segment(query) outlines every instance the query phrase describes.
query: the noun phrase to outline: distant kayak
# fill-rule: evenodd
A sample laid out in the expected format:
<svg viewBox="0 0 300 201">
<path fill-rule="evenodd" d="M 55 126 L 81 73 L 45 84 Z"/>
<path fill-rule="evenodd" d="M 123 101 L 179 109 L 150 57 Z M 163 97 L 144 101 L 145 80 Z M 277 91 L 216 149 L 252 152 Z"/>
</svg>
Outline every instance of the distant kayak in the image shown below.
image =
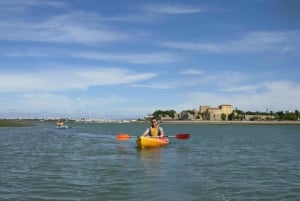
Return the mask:
<svg viewBox="0 0 300 201">
<path fill-rule="evenodd" d="M 62 120 L 58 120 L 56 123 L 56 128 L 59 129 L 64 129 L 71 128 L 71 126 L 66 125 Z"/>
<path fill-rule="evenodd" d="M 137 147 L 142 148 L 152 148 L 165 146 L 169 144 L 170 142 L 168 137 L 161 137 L 157 138 L 147 137 L 142 136 L 137 138 L 136 143 Z"/>
</svg>

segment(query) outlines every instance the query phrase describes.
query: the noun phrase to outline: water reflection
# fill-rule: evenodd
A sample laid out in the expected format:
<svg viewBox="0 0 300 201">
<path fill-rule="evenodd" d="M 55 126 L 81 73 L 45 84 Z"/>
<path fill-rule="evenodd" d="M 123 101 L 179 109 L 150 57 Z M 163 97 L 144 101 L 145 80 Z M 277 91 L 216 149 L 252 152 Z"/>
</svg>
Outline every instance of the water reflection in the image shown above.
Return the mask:
<svg viewBox="0 0 300 201">
<path fill-rule="evenodd" d="M 137 149 L 139 156 L 140 160 L 143 164 L 146 171 L 146 173 L 150 174 L 152 176 L 158 176 L 160 173 L 161 166 L 162 160 L 162 156 L 163 148 L 153 148 L 151 149 Z"/>
<path fill-rule="evenodd" d="M 129 146 L 118 144 L 120 145 L 115 146 L 117 147 L 117 151 L 122 152 L 126 152 L 130 151 L 130 147 Z"/>
</svg>

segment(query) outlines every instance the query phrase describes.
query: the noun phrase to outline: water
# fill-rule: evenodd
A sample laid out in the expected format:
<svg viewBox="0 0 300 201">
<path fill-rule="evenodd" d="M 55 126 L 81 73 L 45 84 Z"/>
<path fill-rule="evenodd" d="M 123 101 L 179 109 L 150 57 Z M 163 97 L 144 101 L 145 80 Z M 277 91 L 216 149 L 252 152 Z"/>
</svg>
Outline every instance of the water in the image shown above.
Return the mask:
<svg viewBox="0 0 300 201">
<path fill-rule="evenodd" d="M 189 132 L 192 137 L 188 140 L 180 140 L 172 137 L 170 146 L 157 149 L 140 150 L 135 147 L 134 138 L 128 141 L 120 142 L 115 140 L 116 134 L 125 132 L 134 135 L 140 135 L 146 128 L 148 124 L 73 124 L 73 129 L 55 129 L 55 124 L 40 123 L 36 126 L 21 128 L 0 128 L 0 200 L 28 200 L 33 201 L 42 200 L 131 200 L 135 201 L 146 200 L 170 200 L 174 201 L 191 200 L 300 200 L 300 125 L 173 125 L 162 124 L 167 135 Z"/>
</svg>

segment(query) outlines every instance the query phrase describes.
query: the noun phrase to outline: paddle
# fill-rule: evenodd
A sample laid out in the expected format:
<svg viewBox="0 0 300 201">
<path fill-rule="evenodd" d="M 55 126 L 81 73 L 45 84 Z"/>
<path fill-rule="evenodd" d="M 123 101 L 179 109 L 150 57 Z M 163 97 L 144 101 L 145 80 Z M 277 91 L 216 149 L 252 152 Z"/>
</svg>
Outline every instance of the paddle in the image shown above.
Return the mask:
<svg viewBox="0 0 300 201">
<path fill-rule="evenodd" d="M 116 140 L 123 141 L 128 140 L 133 137 L 139 137 L 137 136 L 132 136 L 126 133 L 121 133 L 116 135 Z M 190 134 L 188 133 L 180 133 L 182 134 L 177 134 L 174 136 L 164 136 L 167 137 L 173 137 L 177 139 L 183 140 L 188 139 L 190 138 Z"/>
<path fill-rule="evenodd" d="M 176 137 L 174 138 L 182 140 L 189 139 L 190 138 L 190 134 L 188 133 L 180 133 L 182 134 L 178 134 L 174 136 L 165 136 L 168 137 Z"/>
</svg>

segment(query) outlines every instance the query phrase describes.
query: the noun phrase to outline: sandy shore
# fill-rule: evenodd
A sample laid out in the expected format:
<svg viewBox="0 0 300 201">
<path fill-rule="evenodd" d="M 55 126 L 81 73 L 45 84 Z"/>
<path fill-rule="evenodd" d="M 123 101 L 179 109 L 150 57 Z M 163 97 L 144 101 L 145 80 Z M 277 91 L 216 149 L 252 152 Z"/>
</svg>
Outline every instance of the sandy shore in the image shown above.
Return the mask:
<svg viewBox="0 0 300 201">
<path fill-rule="evenodd" d="M 176 120 L 172 120 L 168 121 L 162 121 L 161 124 L 207 124 L 226 125 L 232 125 L 230 124 L 239 125 L 300 125 L 300 121 L 194 121 Z"/>
</svg>

